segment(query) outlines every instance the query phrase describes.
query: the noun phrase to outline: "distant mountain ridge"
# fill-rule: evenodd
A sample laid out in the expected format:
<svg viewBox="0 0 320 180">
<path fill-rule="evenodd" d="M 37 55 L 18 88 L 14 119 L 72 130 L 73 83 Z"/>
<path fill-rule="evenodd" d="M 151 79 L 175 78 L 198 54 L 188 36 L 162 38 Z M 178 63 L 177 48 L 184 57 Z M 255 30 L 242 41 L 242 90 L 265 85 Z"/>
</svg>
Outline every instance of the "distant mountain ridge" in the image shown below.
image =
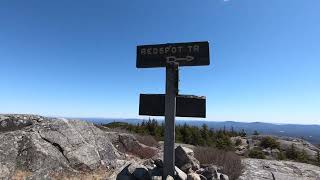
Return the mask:
<svg viewBox="0 0 320 180">
<path fill-rule="evenodd" d="M 284 136 L 302 138 L 314 144 L 320 144 L 320 125 L 311 125 L 289 124 L 278 124 L 259 122 L 246 122 L 224 121 L 209 121 L 187 120 L 177 120 L 176 123 L 180 125 L 186 123 L 190 125 L 199 126 L 204 125 L 202 124 L 207 124 L 209 128 L 220 129 L 226 128 L 227 130 L 232 128 L 237 131 L 243 129 L 249 134 L 252 134 L 255 130 L 262 134 L 267 134 L 280 136 Z M 105 124 L 113 122 L 126 122 L 132 124 L 136 124 L 141 123 L 144 119 L 126 119 L 104 118 L 76 118 L 83 120 L 95 123 L 96 124 Z M 161 123 L 164 120 L 157 120 Z"/>
</svg>

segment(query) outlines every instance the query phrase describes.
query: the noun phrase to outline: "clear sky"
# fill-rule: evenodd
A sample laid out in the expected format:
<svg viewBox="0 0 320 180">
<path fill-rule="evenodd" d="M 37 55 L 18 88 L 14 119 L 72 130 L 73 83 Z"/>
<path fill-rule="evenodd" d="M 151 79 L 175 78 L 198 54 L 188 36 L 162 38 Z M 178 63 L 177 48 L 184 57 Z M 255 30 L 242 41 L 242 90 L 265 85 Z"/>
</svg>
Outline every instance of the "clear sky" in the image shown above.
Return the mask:
<svg viewBox="0 0 320 180">
<path fill-rule="evenodd" d="M 75 0 L 71 1 L 59 0 L 52 1 L 34 0 L 23 1 L 13 0 L 0 0 L 0 113 L 33 113 L 52 116 L 133 118 L 138 117 L 139 93 L 164 93 L 165 81 L 165 72 L 164 68 L 146 69 L 135 69 L 136 45 L 175 42 L 210 41 L 211 65 L 206 67 L 183 67 L 180 72 L 180 92 L 184 94 L 205 95 L 207 99 L 207 120 L 258 121 L 284 123 L 320 124 L 320 0 L 163 0 L 159 1 L 143 0 L 93 0 L 89 1 Z"/>
</svg>

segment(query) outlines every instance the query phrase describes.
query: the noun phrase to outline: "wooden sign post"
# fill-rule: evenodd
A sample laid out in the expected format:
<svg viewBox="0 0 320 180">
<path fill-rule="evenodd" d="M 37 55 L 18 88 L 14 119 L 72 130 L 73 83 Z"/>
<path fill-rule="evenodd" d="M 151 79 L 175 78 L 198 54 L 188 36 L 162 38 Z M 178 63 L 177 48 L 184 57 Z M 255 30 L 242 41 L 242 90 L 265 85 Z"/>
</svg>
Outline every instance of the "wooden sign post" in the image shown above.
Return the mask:
<svg viewBox="0 0 320 180">
<path fill-rule="evenodd" d="M 166 69 L 166 85 L 165 106 L 165 134 L 164 139 L 165 137 L 164 146 L 164 160 L 163 179 L 170 175 L 173 177 L 175 170 L 175 154 L 174 150 L 175 134 L 175 127 L 176 105 L 176 96 L 178 93 L 178 89 L 177 85 L 178 79 L 178 63 L 172 62 L 173 63 L 168 63 Z"/>
<path fill-rule="evenodd" d="M 175 153 L 174 149 L 175 137 L 175 116 L 186 117 L 205 117 L 205 97 L 200 97 L 184 95 L 183 96 L 178 94 L 179 70 L 179 66 L 197 66 L 208 65 L 210 64 L 209 55 L 209 46 L 208 42 L 194 42 L 190 43 L 178 43 L 137 46 L 137 55 L 136 68 L 166 67 L 166 95 L 152 95 L 140 94 L 139 115 L 161 116 L 165 115 L 165 129 L 164 152 L 163 180 L 169 175 L 174 177 L 175 173 Z"/>
</svg>

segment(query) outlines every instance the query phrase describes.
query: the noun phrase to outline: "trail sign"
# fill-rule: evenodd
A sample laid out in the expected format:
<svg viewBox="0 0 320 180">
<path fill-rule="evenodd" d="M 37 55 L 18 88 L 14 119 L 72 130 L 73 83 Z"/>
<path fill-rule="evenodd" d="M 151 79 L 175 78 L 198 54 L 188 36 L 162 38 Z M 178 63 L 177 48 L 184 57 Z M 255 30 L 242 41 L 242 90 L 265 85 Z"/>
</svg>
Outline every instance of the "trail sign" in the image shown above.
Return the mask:
<svg viewBox="0 0 320 180">
<path fill-rule="evenodd" d="M 176 98 L 176 116 L 179 117 L 198 117 L 205 118 L 206 116 L 206 99 L 204 96 L 182 95 L 177 95 Z M 165 114 L 165 94 L 140 94 L 139 115 L 160 116 L 164 116 Z"/>
<path fill-rule="evenodd" d="M 137 46 L 137 56 L 136 67 L 139 68 L 165 67 L 168 63 L 175 62 L 179 63 L 179 66 L 195 66 L 208 65 L 210 64 L 209 51 L 209 42 L 190 42 L 188 43 L 170 43 L 166 44 L 148 45 Z"/>
<path fill-rule="evenodd" d="M 193 42 L 189 43 L 175 43 L 152 45 L 137 46 L 137 52 L 136 67 L 139 68 L 166 67 L 166 94 L 140 94 L 139 115 L 165 116 L 164 156 L 163 179 L 165 179 L 169 175 L 174 176 L 175 172 L 175 154 L 174 150 L 175 132 L 175 116 L 186 117 L 205 117 L 206 109 L 205 105 L 206 101 L 205 97 L 181 95 L 178 94 L 179 71 L 179 66 L 195 66 L 208 65 L 210 64 L 209 53 L 209 42 Z"/>
</svg>

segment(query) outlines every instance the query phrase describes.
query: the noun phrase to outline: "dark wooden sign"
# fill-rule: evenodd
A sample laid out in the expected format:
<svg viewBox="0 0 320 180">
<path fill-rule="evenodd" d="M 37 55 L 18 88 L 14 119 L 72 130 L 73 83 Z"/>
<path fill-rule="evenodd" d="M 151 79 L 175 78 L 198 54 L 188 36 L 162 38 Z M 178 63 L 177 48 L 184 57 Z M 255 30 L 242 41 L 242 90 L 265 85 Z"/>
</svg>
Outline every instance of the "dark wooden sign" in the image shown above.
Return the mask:
<svg viewBox="0 0 320 180">
<path fill-rule="evenodd" d="M 140 94 L 139 115 L 160 116 L 165 116 L 164 152 L 163 160 L 164 158 L 163 174 L 162 179 L 166 179 L 168 175 L 174 176 L 175 172 L 175 153 L 174 149 L 175 139 L 175 117 L 199 117 L 206 118 L 206 99 L 202 95 L 202 97 L 190 95 L 178 95 L 179 70 L 179 66 L 201 66 L 210 64 L 209 51 L 209 42 L 191 42 L 189 43 L 173 43 L 153 45 L 147 45 L 137 46 L 136 68 L 166 67 L 166 94 Z"/>
<path fill-rule="evenodd" d="M 175 62 L 179 63 L 179 66 L 197 66 L 208 65 L 210 64 L 209 51 L 209 42 L 191 42 L 189 43 L 171 43 L 165 44 L 149 45 L 145 45 L 137 46 L 137 54 L 136 67 L 139 68 L 165 67 L 169 62 Z"/>
<path fill-rule="evenodd" d="M 206 116 L 206 98 L 202 96 L 201 97 L 197 96 L 189 95 L 177 95 L 176 100 L 176 116 L 179 117 L 198 117 L 205 118 Z M 139 115 L 160 116 L 164 116 L 165 114 L 165 94 L 140 94 Z"/>
</svg>

